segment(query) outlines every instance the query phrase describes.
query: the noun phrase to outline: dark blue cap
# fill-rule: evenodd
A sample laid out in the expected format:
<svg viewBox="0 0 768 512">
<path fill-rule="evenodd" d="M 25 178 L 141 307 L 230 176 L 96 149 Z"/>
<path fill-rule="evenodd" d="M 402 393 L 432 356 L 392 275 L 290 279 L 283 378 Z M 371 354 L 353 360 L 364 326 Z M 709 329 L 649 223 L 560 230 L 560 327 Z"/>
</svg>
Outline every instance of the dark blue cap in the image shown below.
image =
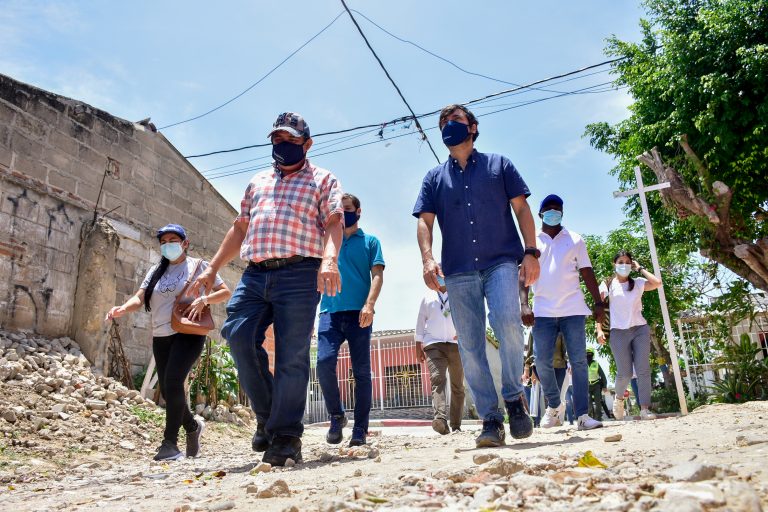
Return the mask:
<svg viewBox="0 0 768 512">
<path fill-rule="evenodd" d="M 550 194 L 544 198 L 541 202 L 539 211 L 541 212 L 545 205 L 554 203 L 557 204 L 561 207 L 563 206 L 563 200 L 558 195 L 554 194 Z"/>
<path fill-rule="evenodd" d="M 181 225 L 175 224 L 169 224 L 157 230 L 157 238 L 159 239 L 165 234 L 169 233 L 173 233 L 179 235 L 185 241 L 187 237 L 185 230 Z"/>
</svg>

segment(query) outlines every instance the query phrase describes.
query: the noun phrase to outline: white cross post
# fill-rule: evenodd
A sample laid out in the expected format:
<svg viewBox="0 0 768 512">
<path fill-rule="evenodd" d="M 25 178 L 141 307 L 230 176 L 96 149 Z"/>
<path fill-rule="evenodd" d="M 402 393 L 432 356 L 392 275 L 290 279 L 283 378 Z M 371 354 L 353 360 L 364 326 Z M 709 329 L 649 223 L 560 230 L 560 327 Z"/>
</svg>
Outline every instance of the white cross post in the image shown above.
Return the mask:
<svg viewBox="0 0 768 512">
<path fill-rule="evenodd" d="M 661 280 L 660 268 L 646 198 L 646 192 L 658 190 L 670 187 L 668 182 L 645 187 L 643 183 L 640 166 L 634 167 L 637 184 L 637 189 L 622 191 L 613 193 L 614 197 L 627 197 L 635 195 L 639 195 L 650 251 L 655 276 Z M 671 358 L 672 367 L 682 415 L 688 414 L 687 405 L 678 362 L 678 357 L 663 285 L 658 288 L 661 309 Z"/>
</svg>

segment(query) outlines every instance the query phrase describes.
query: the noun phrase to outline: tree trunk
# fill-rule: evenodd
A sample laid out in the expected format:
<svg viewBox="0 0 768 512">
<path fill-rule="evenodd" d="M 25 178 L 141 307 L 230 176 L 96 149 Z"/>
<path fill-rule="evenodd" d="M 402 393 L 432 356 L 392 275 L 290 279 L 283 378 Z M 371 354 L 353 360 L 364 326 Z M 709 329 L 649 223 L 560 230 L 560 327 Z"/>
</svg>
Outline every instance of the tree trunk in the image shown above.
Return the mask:
<svg viewBox="0 0 768 512">
<path fill-rule="evenodd" d="M 724 183 L 716 181 L 710 185 L 706 181 L 708 173 L 683 136 L 680 143 L 686 154 L 698 171 L 704 187 L 710 187 L 716 203 L 711 205 L 690 188 L 676 170 L 664 164 L 656 147 L 638 156 L 638 160 L 648 166 L 655 174 L 659 183 L 669 182 L 671 187 L 660 190 L 662 199 L 667 206 L 675 209 L 681 218 L 694 215 L 707 220 L 710 225 L 712 238 L 707 247 L 700 247 L 700 251 L 703 256 L 721 264 L 760 289 L 768 291 L 768 238 L 753 241 L 737 237 L 739 219 L 732 221 L 730 213 L 730 207 L 733 191 Z"/>
</svg>

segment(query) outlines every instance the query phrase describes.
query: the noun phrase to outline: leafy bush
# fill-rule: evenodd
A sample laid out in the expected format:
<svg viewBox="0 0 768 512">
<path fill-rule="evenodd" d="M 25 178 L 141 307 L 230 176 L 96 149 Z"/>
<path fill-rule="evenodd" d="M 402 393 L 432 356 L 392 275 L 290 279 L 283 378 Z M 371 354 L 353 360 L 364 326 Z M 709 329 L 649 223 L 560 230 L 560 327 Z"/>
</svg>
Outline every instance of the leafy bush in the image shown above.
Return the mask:
<svg viewBox="0 0 768 512">
<path fill-rule="evenodd" d="M 654 411 L 658 413 L 671 413 L 680 412 L 680 405 L 676 388 L 667 388 L 662 388 L 653 390 L 651 399 Z M 689 412 L 699 407 L 708 403 L 708 395 L 695 395 L 693 399 L 687 396 L 686 399 L 687 408 Z"/>
<path fill-rule="evenodd" d="M 204 351 L 196 367 L 191 374 L 190 399 L 192 404 L 198 403 L 197 397 L 201 395 L 206 403 L 215 407 L 219 401 L 231 402 L 233 403 L 237 401 L 240 389 L 235 365 L 228 344 L 217 342 L 208 337 Z"/>
<path fill-rule="evenodd" d="M 752 342 L 748 334 L 743 334 L 740 338 L 739 343 L 729 344 L 723 347 L 722 354 L 714 361 L 718 368 L 725 370 L 725 377 L 712 385 L 713 397 L 714 402 L 733 403 L 739 403 L 752 400 L 768 398 L 768 362 L 764 360 L 757 360 L 755 356 L 762 350 Z"/>
</svg>

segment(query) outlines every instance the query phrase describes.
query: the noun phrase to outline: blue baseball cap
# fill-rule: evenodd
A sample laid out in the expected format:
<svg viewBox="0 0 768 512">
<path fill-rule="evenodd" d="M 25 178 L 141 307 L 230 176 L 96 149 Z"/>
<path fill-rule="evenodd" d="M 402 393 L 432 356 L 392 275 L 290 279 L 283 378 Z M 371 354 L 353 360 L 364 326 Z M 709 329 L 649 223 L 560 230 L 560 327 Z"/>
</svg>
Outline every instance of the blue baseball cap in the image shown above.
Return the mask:
<svg viewBox="0 0 768 512">
<path fill-rule="evenodd" d="M 173 233 L 178 235 L 183 239 L 181 240 L 186 240 L 187 236 L 185 230 L 181 225 L 175 224 L 168 224 L 158 230 L 156 235 L 159 240 L 164 234 Z"/>
<path fill-rule="evenodd" d="M 543 210 L 544 206 L 548 204 L 558 204 L 562 209 L 563 205 L 563 200 L 558 195 L 554 194 L 550 194 L 541 201 L 540 206 L 539 213 Z"/>
</svg>

